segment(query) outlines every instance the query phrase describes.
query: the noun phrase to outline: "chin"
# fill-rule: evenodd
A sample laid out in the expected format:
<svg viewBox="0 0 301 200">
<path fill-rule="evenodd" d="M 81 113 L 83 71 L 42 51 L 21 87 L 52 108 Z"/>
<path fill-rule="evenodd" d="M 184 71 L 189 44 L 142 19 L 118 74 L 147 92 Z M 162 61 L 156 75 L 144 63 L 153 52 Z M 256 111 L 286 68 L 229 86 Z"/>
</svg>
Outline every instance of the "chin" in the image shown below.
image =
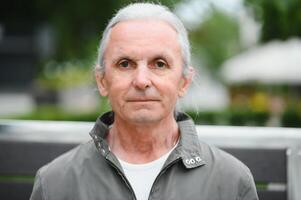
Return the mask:
<svg viewBox="0 0 301 200">
<path fill-rule="evenodd" d="M 146 124 L 147 123 L 153 123 L 158 122 L 162 120 L 162 115 L 157 111 L 150 111 L 140 110 L 138 111 L 132 112 L 127 115 L 128 120 L 134 123 Z"/>
</svg>

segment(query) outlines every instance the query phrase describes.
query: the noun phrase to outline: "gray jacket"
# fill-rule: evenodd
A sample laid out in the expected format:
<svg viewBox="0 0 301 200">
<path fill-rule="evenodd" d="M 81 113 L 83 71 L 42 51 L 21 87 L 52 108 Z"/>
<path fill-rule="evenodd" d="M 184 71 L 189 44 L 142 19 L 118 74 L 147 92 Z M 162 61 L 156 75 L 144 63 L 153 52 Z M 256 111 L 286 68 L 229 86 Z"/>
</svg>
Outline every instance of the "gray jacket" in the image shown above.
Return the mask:
<svg viewBox="0 0 301 200">
<path fill-rule="evenodd" d="M 180 140 L 178 145 L 169 156 L 161 171 L 157 177 L 152 187 L 150 194 L 149 199 L 155 200 L 256 200 L 258 199 L 253 178 L 248 168 L 242 163 L 234 157 L 223 151 L 199 141 L 194 124 L 188 116 L 182 113 L 177 113 L 176 117 L 180 130 Z M 114 154 L 110 152 L 107 143 L 105 139 L 108 132 L 108 126 L 113 123 L 114 117 L 112 111 L 98 118 L 94 127 L 90 133 L 93 139 L 89 142 L 80 145 L 68 152 L 62 155 L 40 169 L 37 173 L 35 183 L 31 197 L 31 200 L 131 200 L 136 199 L 132 188 L 124 174 L 121 166 Z"/>
</svg>

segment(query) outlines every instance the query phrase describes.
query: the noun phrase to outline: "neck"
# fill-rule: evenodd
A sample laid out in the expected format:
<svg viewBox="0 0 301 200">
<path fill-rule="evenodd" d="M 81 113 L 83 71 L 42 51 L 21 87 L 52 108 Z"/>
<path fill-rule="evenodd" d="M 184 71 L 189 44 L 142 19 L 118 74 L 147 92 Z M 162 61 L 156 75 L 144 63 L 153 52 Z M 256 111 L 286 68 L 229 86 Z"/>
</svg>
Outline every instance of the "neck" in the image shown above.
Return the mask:
<svg viewBox="0 0 301 200">
<path fill-rule="evenodd" d="M 157 123 L 147 124 L 133 124 L 125 123 L 117 117 L 115 117 L 113 125 L 109 132 L 108 138 L 108 142 L 112 152 L 118 157 L 123 160 L 132 163 L 140 164 L 149 162 L 159 158 L 173 148 L 177 142 L 179 137 L 179 133 L 178 126 L 173 116 L 168 118 Z"/>
</svg>

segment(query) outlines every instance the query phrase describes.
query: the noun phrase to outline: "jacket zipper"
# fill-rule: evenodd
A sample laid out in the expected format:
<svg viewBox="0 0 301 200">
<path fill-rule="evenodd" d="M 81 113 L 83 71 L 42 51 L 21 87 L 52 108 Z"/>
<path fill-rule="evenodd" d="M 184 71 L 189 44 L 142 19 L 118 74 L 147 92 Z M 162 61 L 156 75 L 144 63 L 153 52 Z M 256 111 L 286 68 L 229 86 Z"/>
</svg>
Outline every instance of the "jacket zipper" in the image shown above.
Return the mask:
<svg viewBox="0 0 301 200">
<path fill-rule="evenodd" d="M 174 164 L 180 160 L 182 158 L 179 158 L 175 159 L 175 160 L 171 162 L 162 169 L 156 178 L 152 185 L 151 190 L 149 196 L 148 200 L 149 199 L 150 200 L 150 197 L 153 192 L 153 190 L 154 186 L 160 177 L 165 173 L 168 168 L 169 168 Z"/>
<path fill-rule="evenodd" d="M 108 159 L 107 160 L 112 167 L 116 170 L 123 180 L 128 188 L 132 194 L 134 198 L 134 200 L 137 200 L 135 193 L 132 187 L 126 177 L 118 167 L 112 162 Z"/>
</svg>

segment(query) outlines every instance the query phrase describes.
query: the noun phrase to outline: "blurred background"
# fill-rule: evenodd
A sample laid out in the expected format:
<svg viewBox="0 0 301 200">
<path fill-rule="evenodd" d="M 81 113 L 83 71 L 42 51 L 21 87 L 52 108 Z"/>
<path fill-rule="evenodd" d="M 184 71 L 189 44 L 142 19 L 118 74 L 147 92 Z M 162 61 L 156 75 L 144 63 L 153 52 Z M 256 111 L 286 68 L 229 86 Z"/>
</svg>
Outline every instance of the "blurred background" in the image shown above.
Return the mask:
<svg viewBox="0 0 301 200">
<path fill-rule="evenodd" d="M 189 35 L 192 46 L 193 64 L 197 72 L 194 82 L 189 92 L 179 103 L 179 109 L 189 113 L 198 124 L 261 126 L 301 127 L 301 0 L 163 0 L 158 1 L 172 9 L 182 20 L 189 31 Z M 106 24 L 116 10 L 133 1 L 123 0 L 88 0 L 84 1 L 72 0 L 59 1 L 53 0 L 29 0 L 25 1 L 1 1 L 0 17 L 0 118 L 13 119 L 94 121 L 99 114 L 110 109 L 107 100 L 99 96 L 94 80 L 93 67 L 96 59 L 98 44 L 103 30 Z"/>
</svg>

